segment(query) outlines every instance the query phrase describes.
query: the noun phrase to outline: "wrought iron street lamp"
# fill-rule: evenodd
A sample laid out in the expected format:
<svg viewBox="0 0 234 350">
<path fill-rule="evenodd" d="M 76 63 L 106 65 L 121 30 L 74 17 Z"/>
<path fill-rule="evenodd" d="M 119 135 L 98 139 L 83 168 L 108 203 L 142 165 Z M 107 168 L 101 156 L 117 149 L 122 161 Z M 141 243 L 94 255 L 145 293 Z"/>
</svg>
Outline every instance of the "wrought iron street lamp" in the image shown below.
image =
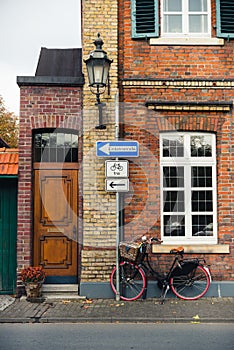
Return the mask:
<svg viewBox="0 0 234 350">
<path fill-rule="evenodd" d="M 103 40 L 101 38 L 99 32 L 96 39 L 94 42 L 96 49 L 90 53 L 89 59 L 83 61 L 87 64 L 86 65 L 90 89 L 92 93 L 96 95 L 96 99 L 99 112 L 99 125 L 95 127 L 98 129 L 104 129 L 107 127 L 102 124 L 102 109 L 103 105 L 100 100 L 100 95 L 104 93 L 106 87 L 109 74 L 110 65 L 113 61 L 108 58 L 106 52 L 102 48 L 103 44 Z"/>
</svg>

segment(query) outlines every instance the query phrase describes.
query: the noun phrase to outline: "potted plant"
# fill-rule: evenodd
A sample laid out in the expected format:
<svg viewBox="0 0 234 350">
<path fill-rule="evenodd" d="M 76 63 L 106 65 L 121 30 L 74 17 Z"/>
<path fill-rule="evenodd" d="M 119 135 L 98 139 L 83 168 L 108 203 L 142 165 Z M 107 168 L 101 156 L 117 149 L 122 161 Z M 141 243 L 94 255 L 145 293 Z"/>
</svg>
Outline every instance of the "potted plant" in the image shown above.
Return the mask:
<svg viewBox="0 0 234 350">
<path fill-rule="evenodd" d="M 44 281 L 46 276 L 45 272 L 41 266 L 31 266 L 24 268 L 21 272 L 21 279 L 25 287 L 26 294 L 27 296 L 27 300 L 31 300 L 36 298 L 40 298 L 42 294 L 42 285 Z"/>
</svg>

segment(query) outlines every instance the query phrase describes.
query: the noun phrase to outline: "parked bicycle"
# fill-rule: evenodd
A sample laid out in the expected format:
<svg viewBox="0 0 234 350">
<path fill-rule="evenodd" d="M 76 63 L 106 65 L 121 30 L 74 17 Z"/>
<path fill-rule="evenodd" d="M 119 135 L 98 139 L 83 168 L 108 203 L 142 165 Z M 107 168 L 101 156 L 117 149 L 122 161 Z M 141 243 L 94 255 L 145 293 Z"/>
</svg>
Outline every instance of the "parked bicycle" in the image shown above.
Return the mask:
<svg viewBox="0 0 234 350">
<path fill-rule="evenodd" d="M 169 290 L 169 289 L 179 298 L 185 300 L 196 300 L 204 296 L 208 290 L 211 282 L 211 275 L 210 270 L 204 259 L 194 258 L 188 259 L 184 259 L 184 247 L 179 247 L 171 250 L 170 253 L 174 255 L 174 259 L 168 272 L 164 274 L 154 270 L 149 261 L 149 254 L 151 250 L 151 246 L 154 241 L 162 243 L 158 238 L 150 238 L 148 241 L 144 235 L 141 244 L 121 242 L 119 246 L 120 255 L 119 274 L 119 291 L 121 300 L 131 301 L 146 297 L 148 276 L 151 275 L 157 282 L 162 291 L 160 297 L 163 303 Z M 111 286 L 114 293 L 117 294 L 116 285 L 116 265 L 111 272 L 110 281 Z"/>
</svg>

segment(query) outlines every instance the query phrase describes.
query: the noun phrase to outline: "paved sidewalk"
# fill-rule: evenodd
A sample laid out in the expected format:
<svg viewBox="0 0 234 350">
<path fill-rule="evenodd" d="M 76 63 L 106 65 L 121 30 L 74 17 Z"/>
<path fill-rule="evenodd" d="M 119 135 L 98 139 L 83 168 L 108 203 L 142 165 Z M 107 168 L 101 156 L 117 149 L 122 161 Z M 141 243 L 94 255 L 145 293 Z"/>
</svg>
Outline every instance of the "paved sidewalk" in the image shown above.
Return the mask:
<svg viewBox="0 0 234 350">
<path fill-rule="evenodd" d="M 221 322 L 234 323 L 234 298 L 203 298 L 197 301 L 184 301 L 177 299 L 166 299 L 165 304 L 161 305 L 158 299 L 150 299 L 131 302 L 119 302 L 109 299 L 96 299 L 90 300 L 86 299 L 70 300 L 48 300 L 41 303 L 32 303 L 25 300 L 25 298 L 21 298 L 8 305 L 4 310 L 0 311 L 0 323 L 56 323 L 60 322 L 65 323 L 104 322 L 108 323 L 117 322 L 141 322 L 145 323 L 149 322 L 172 323 L 219 323 Z"/>
</svg>

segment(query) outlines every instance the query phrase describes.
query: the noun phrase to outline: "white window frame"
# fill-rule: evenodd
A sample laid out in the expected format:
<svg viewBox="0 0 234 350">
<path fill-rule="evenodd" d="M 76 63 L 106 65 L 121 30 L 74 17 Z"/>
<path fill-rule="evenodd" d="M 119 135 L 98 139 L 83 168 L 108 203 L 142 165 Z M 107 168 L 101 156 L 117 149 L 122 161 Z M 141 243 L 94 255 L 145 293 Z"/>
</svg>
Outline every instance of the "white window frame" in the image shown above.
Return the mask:
<svg viewBox="0 0 234 350">
<path fill-rule="evenodd" d="M 164 24 L 165 19 L 164 14 L 164 1 L 166 0 L 161 0 L 161 37 L 168 38 L 211 38 L 211 1 L 207 0 L 207 11 L 199 12 L 189 12 L 188 9 L 189 0 L 182 0 L 182 12 L 181 10 L 182 18 L 182 32 L 180 33 L 176 32 L 174 33 L 170 33 L 164 32 Z M 207 25 L 208 23 L 207 34 L 206 32 L 200 33 L 190 33 L 189 30 L 189 24 L 188 17 L 189 19 L 189 14 L 196 14 L 207 15 Z M 178 12 L 165 12 L 168 14 L 178 14 Z"/>
<path fill-rule="evenodd" d="M 216 139 L 215 134 L 199 132 L 169 132 L 171 133 L 162 132 L 160 135 L 160 193 L 161 215 L 161 238 L 165 244 L 217 244 L 217 207 L 216 162 Z M 169 188 L 172 190 L 184 190 L 184 212 L 164 212 L 163 193 L 169 187 L 163 187 L 163 166 L 180 166 L 184 167 L 184 187 Z M 207 166 L 212 167 L 212 187 L 197 187 L 193 190 L 212 190 L 212 198 L 213 208 L 212 212 L 204 211 L 192 212 L 192 192 L 193 188 L 191 182 L 192 177 L 191 172 L 193 166 Z M 206 157 L 192 157 L 190 154 L 190 136 L 203 136 L 205 135 L 211 136 L 212 150 L 212 156 Z M 192 236 L 192 215 L 213 215 L 213 236 Z M 185 215 L 185 236 L 164 236 L 164 215 Z M 184 157 L 163 157 L 163 138 L 167 138 L 184 137 Z"/>
</svg>

